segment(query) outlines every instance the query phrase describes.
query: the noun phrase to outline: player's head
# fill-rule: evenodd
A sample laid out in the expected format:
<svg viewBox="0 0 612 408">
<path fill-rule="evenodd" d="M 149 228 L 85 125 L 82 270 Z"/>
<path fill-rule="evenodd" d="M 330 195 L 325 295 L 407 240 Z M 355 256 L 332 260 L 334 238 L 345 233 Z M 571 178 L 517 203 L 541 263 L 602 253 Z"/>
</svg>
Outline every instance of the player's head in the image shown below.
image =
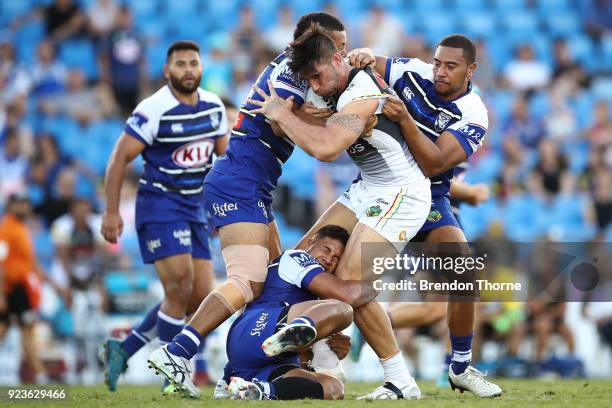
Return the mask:
<svg viewBox="0 0 612 408">
<path fill-rule="evenodd" d="M 452 99 L 465 92 L 474 72 L 476 68 L 476 48 L 473 42 L 467 37 L 462 35 L 454 34 L 446 37 L 439 43 L 435 51 L 433 68 L 434 82 L 436 92 L 444 98 Z"/>
<path fill-rule="evenodd" d="M 313 12 L 315 13 L 304 14 L 299 20 L 294 31 L 293 40 L 295 41 L 305 33 L 309 28 L 315 24 L 328 31 L 330 36 L 334 41 L 338 50 L 344 57 L 347 55 L 346 46 L 347 38 L 345 28 L 341 21 L 332 15 L 324 12 Z"/>
<path fill-rule="evenodd" d="M 349 238 L 349 233 L 342 227 L 335 225 L 326 225 L 317 231 L 315 235 L 309 241 L 306 251 L 312 256 L 325 268 L 326 272 L 334 273 L 347 242 Z"/>
<path fill-rule="evenodd" d="M 201 81 L 202 69 L 199 46 L 194 41 L 176 41 L 168 48 L 166 62 L 164 66 L 164 76 L 169 82 L 172 88 L 177 92 L 185 94 L 191 94 L 197 90 Z"/>
<path fill-rule="evenodd" d="M 288 65 L 291 70 L 305 80 L 315 93 L 324 97 L 339 95 L 344 89 L 346 82 L 343 77 L 343 68 L 346 64 L 328 31 L 315 24 L 308 29 L 304 34 L 290 44 L 287 52 L 289 60 Z"/>
<path fill-rule="evenodd" d="M 31 204 L 29 200 L 28 196 L 23 193 L 14 193 L 9 196 L 6 203 L 6 213 L 11 215 L 21 220 L 25 220 L 31 212 Z"/>
</svg>

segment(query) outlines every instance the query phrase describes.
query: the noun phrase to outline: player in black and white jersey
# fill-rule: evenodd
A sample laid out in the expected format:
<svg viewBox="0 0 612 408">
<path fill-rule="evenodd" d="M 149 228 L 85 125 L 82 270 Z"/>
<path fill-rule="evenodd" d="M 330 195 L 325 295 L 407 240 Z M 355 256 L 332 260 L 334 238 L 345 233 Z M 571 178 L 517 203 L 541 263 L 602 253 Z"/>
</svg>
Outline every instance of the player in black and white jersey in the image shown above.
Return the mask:
<svg viewBox="0 0 612 408">
<path fill-rule="evenodd" d="M 333 223 L 351 231 L 351 237 L 336 272 L 341 279 L 373 280 L 373 276 L 362 276 L 362 242 L 368 242 L 379 246 L 374 254 L 363 254 L 366 262 L 368 257 L 396 253 L 397 248 L 390 243 L 411 240 L 424 223 L 430 206 L 430 185 L 410 153 L 397 125 L 380 114 L 390 91 L 380 76 L 371 70 L 353 69 L 337 50 L 331 37 L 319 27 L 314 27 L 290 45 L 288 66 L 308 83 L 313 92 L 322 97 L 329 98 L 336 113 L 318 125 L 308 124 L 291 112 L 292 100 L 280 98 L 270 85 L 270 96 L 256 88 L 263 101 L 252 101 L 259 109 L 252 110 L 276 122 L 289 137 L 309 154 L 320 160 L 332 161 L 345 149 L 360 168 L 362 176 L 319 220 L 297 247 L 302 248 L 322 225 Z M 378 303 L 374 301 L 355 309 L 355 321 L 381 360 L 385 376 L 385 384 L 364 398 L 381 399 L 420 398 L 420 390 L 407 369 L 394 337 L 387 315 Z"/>
</svg>

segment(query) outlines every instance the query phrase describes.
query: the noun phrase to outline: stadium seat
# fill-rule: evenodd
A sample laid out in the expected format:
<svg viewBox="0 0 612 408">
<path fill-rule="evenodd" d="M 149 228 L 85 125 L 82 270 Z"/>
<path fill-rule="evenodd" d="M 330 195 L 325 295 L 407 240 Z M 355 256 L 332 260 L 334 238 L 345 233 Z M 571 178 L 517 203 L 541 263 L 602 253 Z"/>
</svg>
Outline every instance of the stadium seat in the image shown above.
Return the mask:
<svg viewBox="0 0 612 408">
<path fill-rule="evenodd" d="M 526 10 L 526 0 L 493 0 L 492 2 L 495 9 L 498 13 L 502 14 L 512 14 L 518 11 Z"/>
<path fill-rule="evenodd" d="M 167 16 L 172 16 L 178 19 L 182 18 L 186 16 L 200 16 L 200 0 L 162 0 L 160 5 L 160 9 L 163 14 Z"/>
<path fill-rule="evenodd" d="M 486 4 L 486 0 L 452 0 L 449 5 L 455 10 L 457 11 L 470 13 L 472 12 L 476 13 L 484 11 L 490 7 Z"/>
<path fill-rule="evenodd" d="M 209 29 L 212 31 L 217 30 L 223 30 L 232 31 L 236 28 L 237 18 L 239 11 L 239 5 L 241 4 L 239 0 L 225 0 L 221 1 L 214 1 L 204 2 L 205 5 L 203 14 L 207 16 L 210 25 Z"/>
<path fill-rule="evenodd" d="M 562 11 L 564 12 L 569 11 L 573 11 L 573 6 L 570 0 L 537 0 L 535 3 L 537 11 L 541 16 L 545 16 L 555 12 Z"/>
<path fill-rule="evenodd" d="M 275 25 L 278 21 L 277 16 L 279 7 L 285 2 L 279 2 L 279 0 L 253 0 L 249 3 L 255 13 L 257 25 L 264 31 Z M 298 16 L 294 15 L 294 20 L 298 21 L 297 20 Z"/>
<path fill-rule="evenodd" d="M 311 12 L 316 12 L 322 10 L 324 5 L 322 0 L 312 0 L 308 1 L 298 0 L 290 0 L 289 2 L 293 10 L 295 15 L 298 17 Z"/>
<path fill-rule="evenodd" d="M 97 79 L 98 73 L 97 59 L 95 49 L 91 41 L 85 40 L 70 40 L 62 43 L 59 52 L 59 57 L 68 67 L 81 69 L 85 74 L 88 80 Z"/>
<path fill-rule="evenodd" d="M 595 98 L 600 99 L 604 99 L 611 103 L 612 103 L 612 79 L 610 78 L 601 77 L 594 80 L 591 86 L 591 90 Z"/>
<path fill-rule="evenodd" d="M 501 15 L 502 26 L 504 27 L 508 36 L 514 39 L 521 39 L 524 41 L 530 41 L 530 37 L 538 32 L 539 28 L 539 20 L 533 13 L 517 11 L 515 12 L 511 12 Z"/>
<path fill-rule="evenodd" d="M 163 76 L 163 66 L 166 60 L 166 54 L 169 43 L 160 43 L 147 47 L 145 53 L 147 62 L 148 74 L 151 78 L 158 79 Z"/>
<path fill-rule="evenodd" d="M 457 23 L 455 18 L 449 14 L 438 14 L 435 18 L 431 18 L 424 15 L 417 16 L 417 20 L 421 22 L 420 26 L 425 34 L 427 40 L 433 45 L 437 44 L 443 37 L 457 32 Z"/>
<path fill-rule="evenodd" d="M 474 38 L 482 37 L 487 38 L 497 30 L 497 20 L 491 13 L 487 13 L 483 9 L 475 12 L 466 12 L 460 19 L 460 23 L 462 27 L 462 31 L 467 35 Z"/>
<path fill-rule="evenodd" d="M 598 55 L 597 54 L 592 40 L 585 34 L 576 34 L 568 38 L 569 47 L 571 52 L 575 59 L 585 66 L 589 70 L 591 71 L 597 68 Z"/>
<path fill-rule="evenodd" d="M 151 23 L 151 18 L 159 15 L 159 4 L 158 0 L 126 0 L 125 2 L 133 14 L 136 21 L 141 20 Z"/>
<path fill-rule="evenodd" d="M 530 114 L 535 118 L 533 119 L 541 120 L 549 113 L 550 109 L 550 97 L 548 92 L 544 91 L 536 91 L 529 100 L 529 110 Z"/>
<path fill-rule="evenodd" d="M 432 19 L 432 15 L 439 16 L 445 9 L 446 4 L 441 0 L 428 0 L 422 1 L 416 0 L 412 2 L 411 6 L 407 7 L 407 10 L 412 10 L 418 14 L 425 14 L 429 15 L 428 19 Z"/>
<path fill-rule="evenodd" d="M 22 16 L 32 10 L 34 6 L 34 2 L 31 0 L 0 0 L 0 26 L 5 24 L 17 17 Z"/>
<path fill-rule="evenodd" d="M 570 11 L 563 13 L 555 12 L 550 14 L 546 14 L 543 18 L 547 29 L 550 35 L 554 37 L 565 36 L 572 36 L 581 32 L 582 28 L 582 23 L 577 15 Z"/>
</svg>

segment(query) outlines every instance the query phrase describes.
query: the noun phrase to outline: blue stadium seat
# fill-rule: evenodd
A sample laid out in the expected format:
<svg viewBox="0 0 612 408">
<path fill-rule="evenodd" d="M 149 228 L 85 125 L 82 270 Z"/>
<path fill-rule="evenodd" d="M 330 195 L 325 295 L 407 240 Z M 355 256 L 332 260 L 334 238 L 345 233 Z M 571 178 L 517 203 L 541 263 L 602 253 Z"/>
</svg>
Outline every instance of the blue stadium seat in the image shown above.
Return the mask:
<svg viewBox="0 0 612 408">
<path fill-rule="evenodd" d="M 502 211 L 504 217 L 503 222 L 509 237 L 518 242 L 528 242 L 533 240 L 539 236 L 544 232 L 542 226 L 541 220 L 548 216 L 544 204 L 541 200 L 533 196 L 526 194 L 511 197 Z"/>
<path fill-rule="evenodd" d="M 562 36 L 572 36 L 582 31 L 582 22 L 579 16 L 570 11 L 563 13 L 556 12 L 543 16 L 543 18 L 547 29 L 551 36 L 555 37 Z"/>
<path fill-rule="evenodd" d="M 497 19 L 490 13 L 488 13 L 483 10 L 474 12 L 465 12 L 459 20 L 461 21 L 464 33 L 469 36 L 474 38 L 483 37 L 488 37 L 496 31 L 497 25 Z"/>
<path fill-rule="evenodd" d="M 535 5 L 540 15 L 545 16 L 558 11 L 572 11 L 573 7 L 571 0 L 537 0 Z"/>
<path fill-rule="evenodd" d="M 505 29 L 507 34 L 512 38 L 520 38 L 525 41 L 529 41 L 532 35 L 538 32 L 539 28 L 539 20 L 533 13 L 527 12 L 518 12 L 510 12 L 501 16 L 502 25 Z"/>
<path fill-rule="evenodd" d="M 15 18 L 23 15 L 27 13 L 32 10 L 34 6 L 34 2 L 31 0 L 0 0 L 0 25 L 8 23 Z"/>
<path fill-rule="evenodd" d="M 489 8 L 489 7 L 485 0 L 455 0 L 450 2 L 450 6 L 455 10 L 464 12 L 471 13 L 471 12 L 476 13 L 484 11 Z"/>
<path fill-rule="evenodd" d="M 593 70 L 597 68 L 598 57 L 592 40 L 585 34 L 576 34 L 568 38 L 569 47 L 571 52 L 575 59 L 585 66 L 586 66 L 588 70 Z"/>
<path fill-rule="evenodd" d="M 254 13 L 255 13 L 257 25 L 264 31 L 274 26 L 278 21 L 277 16 L 279 7 L 285 3 L 278 0 L 253 0 L 248 3 L 253 9 Z M 294 15 L 294 20 L 298 21 L 296 20 L 298 16 Z"/>
<path fill-rule="evenodd" d="M 218 30 L 228 30 L 232 31 L 236 28 L 237 18 L 239 11 L 239 5 L 242 3 L 238 0 L 224 0 L 222 1 L 213 1 L 205 2 L 204 13 L 207 17 L 210 25 L 209 28 L 211 31 Z"/>
<path fill-rule="evenodd" d="M 149 19 L 158 15 L 159 15 L 159 4 L 158 0 L 126 0 L 125 2 L 133 14 L 136 21 L 141 20 L 147 21 L 150 24 L 152 21 Z"/>
<path fill-rule="evenodd" d="M 55 138 L 61 151 L 67 154 L 74 155 L 79 155 L 82 143 L 81 131 L 78 124 L 70 118 L 66 117 L 52 117 L 43 119 L 41 126 L 41 131 L 51 133 Z"/>
<path fill-rule="evenodd" d="M 405 3 L 401 0 L 373 0 L 369 3 L 372 5 L 375 5 L 380 7 L 386 11 L 395 14 L 401 12 Z"/>
<path fill-rule="evenodd" d="M 156 79 L 161 78 L 163 74 L 163 66 L 166 60 L 167 44 L 163 43 L 159 43 L 147 47 L 145 53 L 147 62 L 148 74 L 151 78 Z"/>
<path fill-rule="evenodd" d="M 41 20 L 31 20 L 18 29 L 15 35 L 15 39 L 18 39 L 19 46 L 16 49 L 20 60 L 27 63 L 34 62 L 37 44 L 43 39 L 45 33 L 45 29 Z"/>
<path fill-rule="evenodd" d="M 604 99 L 611 103 L 612 103 L 612 79 L 603 77 L 601 77 L 594 80 L 591 86 L 591 90 L 595 98 L 600 99 Z"/>
<path fill-rule="evenodd" d="M 173 16 L 180 19 L 182 17 L 190 15 L 200 15 L 200 0 L 162 0 L 160 6 L 161 11 L 167 16 Z"/>
<path fill-rule="evenodd" d="M 312 0 L 308 1 L 298 0 L 291 0 L 287 2 L 290 3 L 295 15 L 298 17 L 308 13 L 313 12 L 321 11 L 324 5 L 322 0 Z"/>
<path fill-rule="evenodd" d="M 587 91 L 583 91 L 575 97 L 570 100 L 570 107 L 574 110 L 578 125 L 579 129 L 585 129 L 592 124 L 593 116 L 594 118 L 593 111 L 596 100 L 593 95 L 593 94 Z"/>
<path fill-rule="evenodd" d="M 428 41 L 432 44 L 437 44 L 443 37 L 457 32 L 457 19 L 451 15 L 445 13 L 436 15 L 436 19 L 429 16 L 425 15 L 416 18 L 421 21 L 421 27 L 425 34 Z"/>
<path fill-rule="evenodd" d="M 316 189 L 313 169 L 316 169 L 316 159 L 310 156 L 297 146 L 290 158 L 283 167 L 283 173 L 281 177 L 283 183 L 289 187 L 292 193 L 297 197 L 307 199 L 313 199 L 315 194 Z"/>
<path fill-rule="evenodd" d="M 526 0 L 493 0 L 492 2 L 495 10 L 501 14 L 512 13 L 517 11 L 521 11 L 526 10 L 527 6 L 526 5 Z"/>
<path fill-rule="evenodd" d="M 69 67 L 82 69 L 89 80 L 97 79 L 98 75 L 97 59 L 95 49 L 91 41 L 85 40 L 70 40 L 62 43 L 59 52 L 60 59 Z"/>
<path fill-rule="evenodd" d="M 478 161 L 475 162 L 466 175 L 466 181 L 473 183 L 491 183 L 499 173 L 503 165 L 504 160 L 501 154 L 496 152 L 491 151 L 483 157 L 480 157 Z M 490 139 L 489 141 L 485 141 L 486 144 L 491 143 Z"/>
<path fill-rule="evenodd" d="M 421 14 L 428 14 L 430 19 L 431 17 L 440 15 L 440 13 L 444 11 L 446 6 L 443 0 L 432 0 L 418 1 L 419 0 L 412 2 L 411 6 L 407 7 L 407 10 L 412 10 L 416 13 Z"/>
<path fill-rule="evenodd" d="M 548 91 L 538 91 L 530 98 L 529 103 L 529 111 L 533 117 L 541 121 L 550 110 L 550 97 Z"/>
<path fill-rule="evenodd" d="M 35 234 L 33 238 L 34 244 L 34 249 L 37 257 L 42 266 L 46 271 L 50 267 L 55 254 L 55 249 L 49 231 L 45 229 L 42 229 Z"/>
</svg>

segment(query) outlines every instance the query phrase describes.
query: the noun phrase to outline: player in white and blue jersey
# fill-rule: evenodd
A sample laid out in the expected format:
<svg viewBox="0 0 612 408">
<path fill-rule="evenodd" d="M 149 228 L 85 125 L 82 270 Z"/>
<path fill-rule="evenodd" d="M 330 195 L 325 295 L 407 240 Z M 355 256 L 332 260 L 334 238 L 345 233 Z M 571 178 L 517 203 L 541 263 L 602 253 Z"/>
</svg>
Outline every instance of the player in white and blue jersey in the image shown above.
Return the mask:
<svg viewBox="0 0 612 408">
<path fill-rule="evenodd" d="M 206 206 L 219 233 L 223 257 L 226 265 L 228 279 L 206 297 L 198 311 L 188 324 L 202 335 L 207 335 L 236 311 L 259 295 L 266 277 L 268 261 L 280 255 L 280 241 L 278 231 L 271 209 L 272 193 L 281 174 L 282 165 L 289 157 L 293 149 L 293 142 L 284 136 L 283 132 L 262 115 L 254 115 L 249 110 L 254 106 L 245 101 L 240 110 L 238 120 L 234 125 L 226 155 L 216 160 L 205 181 L 206 197 Z M 294 98 L 296 108 L 303 103 L 306 84 L 295 76 L 287 66 L 286 54 L 282 53 L 263 70 L 255 83 L 265 87 L 269 79 L 283 95 Z M 294 35 L 299 36 L 314 22 L 330 30 L 340 48 L 345 50 L 346 36 L 342 22 L 327 13 L 311 13 L 300 18 Z M 191 383 L 184 386 L 195 390 Z M 153 353 L 161 354 L 162 350 L 157 350 Z"/>
<path fill-rule="evenodd" d="M 383 109 L 383 114 L 399 124 L 403 135 L 414 157 L 425 174 L 431 179 L 432 191 L 432 203 L 428 218 L 415 240 L 439 243 L 443 242 L 466 243 L 463 250 L 468 253 L 467 242 L 462 230 L 452 212 L 449 200 L 449 191 L 455 167 L 469 158 L 481 145 L 488 127 L 487 110 L 481 99 L 472 88 L 471 78 L 476 69 L 476 49 L 471 40 L 461 35 L 452 35 L 444 38 L 438 45 L 431 65 L 415 58 L 390 58 L 372 55 L 370 51 L 356 50 L 350 57 L 352 63 L 359 66 L 375 63 L 375 68 L 394 89 L 398 97 L 389 98 Z M 449 302 L 448 318 L 452 352 L 452 362 L 449 367 L 449 383 L 453 389 L 468 390 L 481 397 L 501 396 L 501 388 L 485 380 L 484 375 L 470 366 L 474 319 L 474 302 Z"/>
<path fill-rule="evenodd" d="M 268 265 L 268 273 L 261 295 L 248 305 L 229 330 L 226 346 L 228 361 L 225 371 L 224 380 L 233 396 L 242 399 L 300 399 L 304 398 L 339 399 L 343 394 L 343 384 L 336 378 L 326 374 L 302 370 L 296 349 L 318 341 L 324 343 L 327 337 L 344 329 L 352 322 L 352 305 L 357 306 L 372 299 L 376 293 L 371 286 L 367 287 L 358 281 L 342 281 L 333 275 L 349 236 L 345 229 L 331 224 L 319 229 L 305 250 L 287 250 Z M 174 342 L 180 357 L 188 358 L 188 350 L 196 349 L 200 334 L 187 326 Z M 168 352 L 168 364 L 180 365 L 180 360 Z M 317 359 L 317 350 L 313 360 Z"/>
<path fill-rule="evenodd" d="M 168 50 L 164 74 L 169 83 L 140 103 L 129 118 L 109 160 L 105 181 L 106 205 L 101 231 L 107 242 L 116 243 L 123 230 L 123 223 L 119 214 L 120 192 L 126 167 L 136 156 L 141 155 L 145 164 L 140 180 L 136 202 L 136 226 L 142 258 L 145 263 L 154 263 L 165 292 L 164 300 L 148 312 L 145 318 L 124 341 L 110 340 L 106 343 L 106 361 L 105 380 L 110 390 L 115 391 L 120 374 L 125 370 L 128 358 L 156 336 L 163 343 L 168 343 L 183 328 L 185 316 L 194 312 L 212 287 L 212 266 L 207 227 L 207 215 L 204 203 L 204 178 L 212 165 L 213 154 L 222 155 L 227 144 L 227 123 L 224 105 L 217 95 L 199 88 L 202 72 L 198 45 L 189 40 L 173 43 Z"/>
</svg>

